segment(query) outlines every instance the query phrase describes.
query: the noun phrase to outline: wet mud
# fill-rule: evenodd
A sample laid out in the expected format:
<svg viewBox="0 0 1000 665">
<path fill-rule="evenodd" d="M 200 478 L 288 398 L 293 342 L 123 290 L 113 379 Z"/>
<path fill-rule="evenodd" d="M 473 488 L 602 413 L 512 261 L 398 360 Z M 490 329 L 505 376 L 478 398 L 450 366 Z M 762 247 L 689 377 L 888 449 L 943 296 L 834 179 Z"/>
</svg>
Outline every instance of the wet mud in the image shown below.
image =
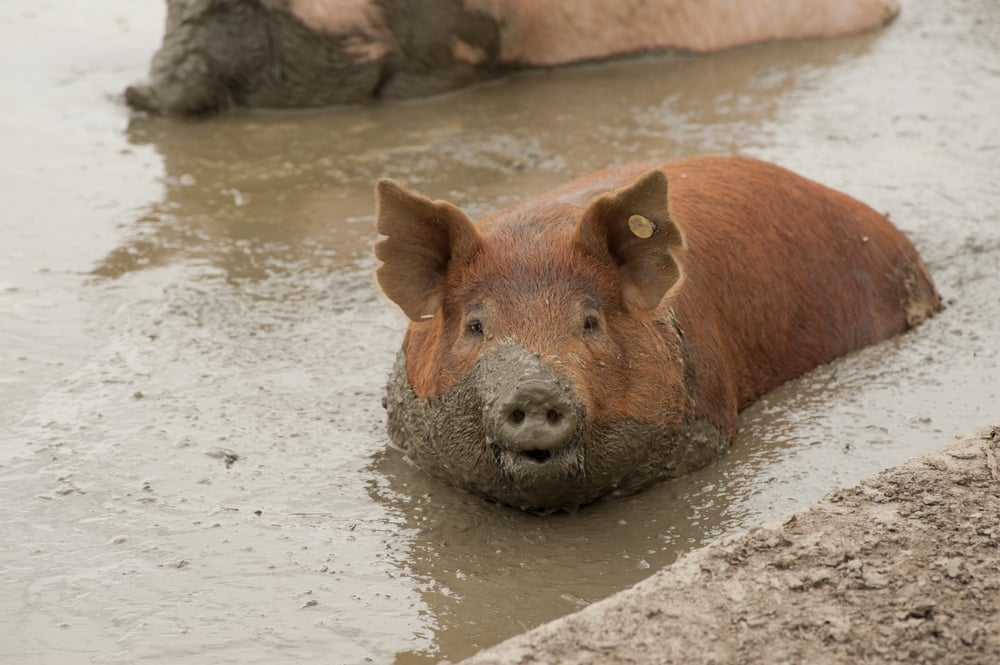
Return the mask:
<svg viewBox="0 0 1000 665">
<path fill-rule="evenodd" d="M 142 76 L 160 37 L 162 4 L 109 2 L 97 13 L 64 0 L 0 10 L 0 53 L 21 65 L 4 75 L 12 102 L 0 110 L 4 213 L 0 226 L 0 630 L 0 660 L 17 664 L 62 661 L 425 663 L 460 658 L 635 584 L 695 547 L 775 518 L 996 419 L 1000 403 L 1000 225 L 1000 189 L 994 173 L 1000 158 L 1000 10 L 989 0 L 905 2 L 901 16 L 885 31 L 845 39 L 764 45 L 703 57 L 668 57 L 532 74 L 420 102 L 291 113 L 244 113 L 193 124 L 129 114 L 118 92 Z M 389 444 L 380 400 L 406 323 L 373 285 L 373 182 L 386 175 L 480 216 L 601 167 L 701 153 L 742 153 L 774 161 L 888 212 L 922 252 L 946 302 L 946 310 L 910 333 L 836 361 L 774 391 L 745 412 L 734 448 L 708 468 L 624 499 L 598 502 L 573 515 L 527 516 L 443 486 L 406 464 Z"/>
<path fill-rule="evenodd" d="M 467 665 L 537 663 L 766 663 L 781 662 L 949 664 L 954 663 L 991 663 L 1000 661 L 1000 561 L 995 554 L 1000 542 L 1000 474 L 996 461 L 1000 448 L 1000 425 L 991 428 L 833 494 L 811 508 L 693 552 L 635 587 L 463 661 Z"/>
</svg>

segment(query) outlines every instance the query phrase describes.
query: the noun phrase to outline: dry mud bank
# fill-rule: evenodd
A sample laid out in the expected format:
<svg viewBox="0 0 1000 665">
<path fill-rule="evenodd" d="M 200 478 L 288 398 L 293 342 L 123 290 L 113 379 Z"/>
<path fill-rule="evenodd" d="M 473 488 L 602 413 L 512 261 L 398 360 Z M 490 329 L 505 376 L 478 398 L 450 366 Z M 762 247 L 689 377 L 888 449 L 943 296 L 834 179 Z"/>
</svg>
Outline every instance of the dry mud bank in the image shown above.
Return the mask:
<svg viewBox="0 0 1000 665">
<path fill-rule="evenodd" d="M 814 506 L 785 519 L 697 550 L 632 588 L 475 655 L 462 664 L 681 663 L 1000 663 L 1000 428 L 1000 424 L 830 495 Z"/>
</svg>

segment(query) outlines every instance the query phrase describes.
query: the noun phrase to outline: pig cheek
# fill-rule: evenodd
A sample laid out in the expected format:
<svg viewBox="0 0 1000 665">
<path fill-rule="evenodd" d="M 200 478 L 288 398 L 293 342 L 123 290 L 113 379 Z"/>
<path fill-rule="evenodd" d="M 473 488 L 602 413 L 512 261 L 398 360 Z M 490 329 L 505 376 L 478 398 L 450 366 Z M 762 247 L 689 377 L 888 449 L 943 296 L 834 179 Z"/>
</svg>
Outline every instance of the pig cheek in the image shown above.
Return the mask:
<svg viewBox="0 0 1000 665">
<path fill-rule="evenodd" d="M 560 351 L 543 355 L 543 360 L 568 381 L 575 397 L 583 405 L 585 423 L 602 423 L 618 419 L 622 410 L 622 401 L 627 398 L 629 383 L 621 370 L 628 361 L 615 341 L 609 337 L 589 342 L 581 339 L 573 340 L 562 339 L 555 345 Z"/>
<path fill-rule="evenodd" d="M 476 361 L 476 349 L 453 334 L 447 334 L 450 329 L 440 317 L 426 323 L 412 324 L 403 345 L 406 359 L 408 382 L 417 396 L 424 399 L 442 395 L 454 387 L 472 368 Z"/>
<path fill-rule="evenodd" d="M 421 398 L 411 390 L 405 351 L 400 351 L 387 387 L 388 430 L 392 441 L 405 451 L 407 457 L 427 473 L 446 482 L 490 496 L 503 496 L 509 489 L 486 438 L 483 415 L 485 402 L 478 388 L 481 382 L 474 371 L 469 372 L 448 391 L 429 398 Z"/>
<path fill-rule="evenodd" d="M 592 400 L 594 412 L 588 425 L 586 463 L 588 480 L 614 493 L 628 494 L 660 479 L 678 476 L 703 464 L 701 451 L 716 451 L 725 441 L 714 436 L 694 446 L 688 444 L 684 435 L 687 400 L 683 380 L 683 369 L 678 350 L 673 348 L 651 327 L 637 326 L 617 337 L 618 355 L 605 361 L 608 367 L 596 373 L 595 391 L 600 391 Z"/>
<path fill-rule="evenodd" d="M 496 344 L 486 342 L 482 343 L 460 338 L 455 343 L 441 346 L 441 353 L 435 364 L 440 378 L 436 393 L 440 395 L 450 391 L 460 384 L 468 381 L 480 357 Z"/>
<path fill-rule="evenodd" d="M 686 394 L 683 382 L 683 369 L 678 348 L 672 347 L 651 322 L 624 317 L 609 327 L 609 337 L 613 342 L 596 363 L 597 369 L 591 381 L 595 393 L 593 419 L 599 426 L 610 425 L 622 421 L 646 422 L 664 431 L 675 431 L 682 426 L 686 405 Z"/>
</svg>

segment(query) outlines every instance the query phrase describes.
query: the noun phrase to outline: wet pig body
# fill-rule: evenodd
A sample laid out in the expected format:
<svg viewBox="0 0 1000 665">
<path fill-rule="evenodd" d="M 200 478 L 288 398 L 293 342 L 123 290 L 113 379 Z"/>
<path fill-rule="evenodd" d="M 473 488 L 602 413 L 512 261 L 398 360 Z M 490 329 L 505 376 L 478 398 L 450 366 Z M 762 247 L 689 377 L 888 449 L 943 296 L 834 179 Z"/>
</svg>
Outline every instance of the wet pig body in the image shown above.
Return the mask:
<svg viewBox="0 0 1000 665">
<path fill-rule="evenodd" d="M 125 98 L 133 107 L 158 113 L 188 115 L 209 113 L 235 106 L 285 108 L 357 103 L 377 97 L 404 98 L 432 95 L 523 68 L 548 67 L 672 49 L 703 53 L 767 40 L 830 37 L 877 28 L 898 14 L 898 0 L 758 0 L 736 3 L 726 0 L 422 0 L 167 0 L 168 12 L 163 43 L 151 62 L 149 82 L 128 87 Z"/>
<path fill-rule="evenodd" d="M 378 228 L 386 237 L 376 244 L 379 284 L 411 320 L 388 387 L 388 424 L 391 437 L 420 466 L 443 480 L 504 503 L 532 510 L 571 509 L 606 494 L 627 493 L 702 466 L 726 450 L 736 431 L 738 412 L 768 390 L 842 354 L 906 330 L 937 311 L 941 299 L 912 243 L 883 216 L 860 202 L 773 165 L 746 158 L 698 158 L 658 165 L 642 164 L 601 172 L 474 224 L 449 202 L 428 200 L 385 180 L 378 187 Z"/>
<path fill-rule="evenodd" d="M 726 450 L 736 431 L 738 412 L 768 390 L 842 354 L 902 332 L 933 314 L 941 302 L 925 267 L 910 241 L 882 215 L 856 200 L 773 165 L 748 158 L 696 158 L 662 164 L 637 164 L 595 174 L 474 224 L 452 204 L 420 197 L 387 180 L 378 187 L 379 283 L 411 320 L 388 387 L 388 424 L 391 437 L 421 467 L 451 483 L 507 504 L 534 510 L 572 509 L 605 494 L 626 493 L 704 465 Z"/>
</svg>

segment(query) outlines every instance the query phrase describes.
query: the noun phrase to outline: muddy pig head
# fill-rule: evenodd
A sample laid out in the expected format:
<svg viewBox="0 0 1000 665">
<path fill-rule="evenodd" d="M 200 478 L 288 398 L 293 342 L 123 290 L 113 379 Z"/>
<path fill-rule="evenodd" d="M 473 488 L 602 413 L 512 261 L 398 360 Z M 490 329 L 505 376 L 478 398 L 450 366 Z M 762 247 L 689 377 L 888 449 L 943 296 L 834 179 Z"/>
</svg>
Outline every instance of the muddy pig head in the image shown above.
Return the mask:
<svg viewBox="0 0 1000 665">
<path fill-rule="evenodd" d="M 357 102 L 368 99 L 379 81 L 381 48 L 362 2 L 309 2 L 305 0 L 167 0 L 167 18 L 163 41 L 151 64 L 148 84 L 130 86 L 125 92 L 126 101 L 134 108 L 160 114 L 177 115 L 202 115 L 235 106 L 286 108 Z M 309 10 L 326 10 L 325 23 L 328 30 L 308 26 Z"/>
<path fill-rule="evenodd" d="M 683 236 L 668 214 L 666 176 L 653 170 L 630 186 L 600 196 L 584 207 L 549 198 L 504 212 L 476 227 L 455 205 L 418 196 L 385 179 L 377 185 L 377 227 L 385 237 L 375 244 L 381 290 L 411 319 L 389 386 L 387 405 L 390 436 L 420 467 L 451 483 L 506 504 L 530 510 L 573 509 L 604 494 L 631 492 L 656 480 L 684 472 L 685 454 L 679 435 L 686 407 L 679 334 L 670 322 L 669 302 L 682 283 Z"/>
</svg>

